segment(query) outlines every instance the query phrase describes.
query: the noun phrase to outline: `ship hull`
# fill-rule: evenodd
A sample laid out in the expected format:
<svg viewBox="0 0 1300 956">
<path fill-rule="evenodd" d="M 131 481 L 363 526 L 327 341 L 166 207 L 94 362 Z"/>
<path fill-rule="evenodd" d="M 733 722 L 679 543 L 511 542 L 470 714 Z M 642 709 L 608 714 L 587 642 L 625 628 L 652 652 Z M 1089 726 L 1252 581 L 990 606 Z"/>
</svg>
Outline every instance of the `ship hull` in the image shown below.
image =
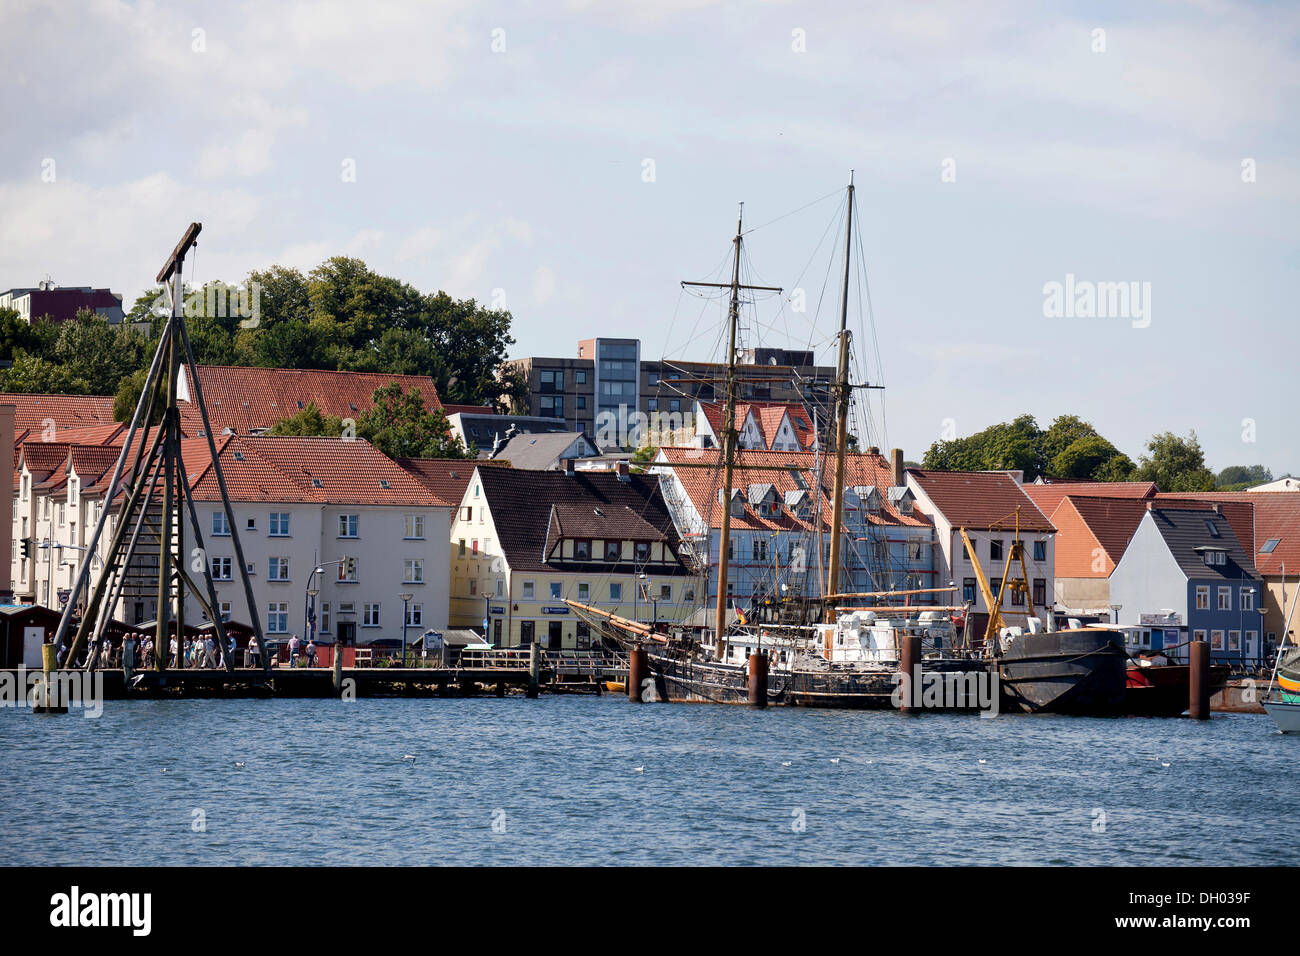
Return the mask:
<svg viewBox="0 0 1300 956">
<path fill-rule="evenodd" d="M 1265 710 L 1272 719 L 1280 732 L 1284 734 L 1300 734 L 1300 702 L 1288 702 L 1280 700 L 1264 700 L 1263 705 Z"/>
<path fill-rule="evenodd" d="M 995 659 L 1005 699 L 1029 713 L 1058 713 L 1097 716 L 1123 714 L 1127 660 L 1118 631 L 1081 629 L 1022 635 L 1013 639 L 1001 657 Z"/>
<path fill-rule="evenodd" d="M 831 709 L 883 710 L 896 708 L 897 672 L 886 668 L 878 670 L 828 669 L 824 671 L 774 670 L 769 675 L 768 704 Z M 653 655 L 648 658 L 658 699 L 665 701 L 745 704 L 749 702 L 747 666 Z M 987 674 L 983 662 L 960 660 L 924 661 L 923 675 L 950 675 L 954 678 L 983 677 Z M 936 694 L 937 702 L 921 704 L 924 710 L 968 712 L 987 709 L 988 700 L 981 705 L 978 693 L 973 691 L 955 700 L 949 695 Z"/>
<path fill-rule="evenodd" d="M 1167 717 L 1178 716 L 1189 709 L 1189 665 L 1166 665 L 1150 667 L 1128 667 L 1122 710 L 1124 714 L 1134 716 Z M 1210 668 L 1209 692 L 1212 696 L 1224 687 L 1230 674 L 1230 668 L 1225 665 L 1215 665 Z"/>
</svg>

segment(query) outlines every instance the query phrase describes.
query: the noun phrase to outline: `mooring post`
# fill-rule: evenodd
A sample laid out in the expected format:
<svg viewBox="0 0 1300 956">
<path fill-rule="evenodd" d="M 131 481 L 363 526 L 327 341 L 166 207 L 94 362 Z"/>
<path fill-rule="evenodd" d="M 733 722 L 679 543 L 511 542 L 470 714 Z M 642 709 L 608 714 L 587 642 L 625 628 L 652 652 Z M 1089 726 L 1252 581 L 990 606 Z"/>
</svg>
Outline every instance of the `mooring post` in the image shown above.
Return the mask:
<svg viewBox="0 0 1300 956">
<path fill-rule="evenodd" d="M 1195 719 L 1210 719 L 1209 677 L 1210 673 L 1210 646 L 1207 641 L 1191 641 L 1189 648 L 1189 716 Z"/>
<path fill-rule="evenodd" d="M 768 659 L 764 652 L 759 651 L 750 654 L 748 660 L 748 696 L 749 702 L 753 707 L 763 708 L 767 707 Z"/>
<path fill-rule="evenodd" d="M 902 674 L 902 693 L 900 713 L 914 714 L 919 710 L 920 692 L 919 670 L 922 655 L 921 648 L 921 638 L 916 635 L 903 635 L 899 641 L 900 659 L 900 667 Z"/>
<path fill-rule="evenodd" d="M 41 644 L 42 656 L 43 680 L 43 712 L 51 712 L 53 708 L 58 706 L 57 700 L 53 699 L 51 694 L 52 678 L 56 665 L 56 646 L 52 643 Z"/>
<path fill-rule="evenodd" d="M 332 672 L 333 688 L 336 695 L 341 694 L 342 686 L 342 641 L 336 640 L 333 645 Z"/>
<path fill-rule="evenodd" d="M 646 649 L 638 642 L 631 650 L 629 654 L 629 666 L 627 682 L 627 692 L 630 701 L 634 703 L 643 703 L 643 684 L 648 668 L 648 659 Z"/>
<path fill-rule="evenodd" d="M 526 695 L 527 699 L 535 699 L 539 696 L 540 674 L 540 647 L 535 641 L 529 645 L 529 662 L 528 685 Z"/>
</svg>

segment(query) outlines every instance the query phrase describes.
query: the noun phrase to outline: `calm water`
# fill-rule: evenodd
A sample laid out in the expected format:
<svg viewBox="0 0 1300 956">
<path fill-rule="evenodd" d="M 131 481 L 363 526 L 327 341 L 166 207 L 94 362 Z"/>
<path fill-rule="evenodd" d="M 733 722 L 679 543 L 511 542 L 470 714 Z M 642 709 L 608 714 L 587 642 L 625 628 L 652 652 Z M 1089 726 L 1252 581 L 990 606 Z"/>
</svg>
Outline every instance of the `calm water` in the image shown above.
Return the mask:
<svg viewBox="0 0 1300 956">
<path fill-rule="evenodd" d="M 1300 818 L 1295 768 L 1300 739 L 1279 736 L 1266 716 L 1217 716 L 1211 721 L 1026 717 L 924 716 L 690 705 L 631 705 L 623 698 L 431 700 L 109 702 L 100 720 L 0 709 L 3 863 L 208 864 L 1277 864 L 1276 821 Z M 206 816 L 206 832 L 193 832 L 194 809 Z"/>
</svg>

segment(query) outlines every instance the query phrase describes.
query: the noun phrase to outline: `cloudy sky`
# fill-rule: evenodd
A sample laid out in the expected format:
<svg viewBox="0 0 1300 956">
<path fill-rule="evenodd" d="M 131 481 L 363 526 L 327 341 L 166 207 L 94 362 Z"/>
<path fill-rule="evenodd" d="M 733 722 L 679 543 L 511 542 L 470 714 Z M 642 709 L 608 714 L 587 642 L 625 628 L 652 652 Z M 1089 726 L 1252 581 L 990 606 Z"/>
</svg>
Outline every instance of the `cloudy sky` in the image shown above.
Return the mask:
<svg viewBox="0 0 1300 956">
<path fill-rule="evenodd" d="M 109 286 L 133 301 L 192 219 L 205 225 L 192 276 L 231 281 L 275 262 L 309 269 L 328 255 L 349 254 L 421 288 L 504 303 L 516 316 L 516 355 L 573 355 L 582 336 L 641 336 L 644 356 L 712 357 L 713 339 L 691 332 L 717 315 L 681 293 L 679 280 L 708 277 L 722 261 L 743 199 L 753 276 L 805 295 L 806 313 L 778 298 L 758 302 L 747 334 L 769 345 L 813 346 L 830 362 L 834 277 L 820 308 L 838 195 L 853 168 L 874 321 L 862 320 L 863 365 L 888 386 L 875 411 L 876 439 L 916 457 L 946 429 L 960 436 L 1028 411 L 1044 425 L 1060 413 L 1082 414 L 1135 459 L 1153 431 L 1198 432 L 1212 467 L 1255 462 L 1300 474 L 1294 372 L 1300 178 L 1297 156 L 1300 12 L 1290 3 L 962 3 L 731 3 L 706 0 L 495 2 L 152 3 L 2 0 L 4 146 L 0 154 L 0 288 L 29 285 L 49 273 L 60 284 Z M 1150 283 L 1145 317 L 1045 316 L 1045 285 L 1078 281 Z"/>
</svg>

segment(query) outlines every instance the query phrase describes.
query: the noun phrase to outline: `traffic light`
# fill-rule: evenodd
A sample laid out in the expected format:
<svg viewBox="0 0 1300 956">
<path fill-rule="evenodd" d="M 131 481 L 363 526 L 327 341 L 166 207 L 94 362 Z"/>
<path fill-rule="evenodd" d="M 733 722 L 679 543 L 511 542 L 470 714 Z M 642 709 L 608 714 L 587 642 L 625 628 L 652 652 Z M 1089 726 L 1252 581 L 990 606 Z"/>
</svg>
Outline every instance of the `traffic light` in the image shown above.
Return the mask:
<svg viewBox="0 0 1300 956">
<path fill-rule="evenodd" d="M 345 559 L 346 577 L 350 579 L 356 576 L 356 557 L 349 557 Z"/>
<path fill-rule="evenodd" d="M 31 541 L 28 537 L 21 540 L 21 555 L 23 559 L 30 559 L 31 555 Z"/>
</svg>

